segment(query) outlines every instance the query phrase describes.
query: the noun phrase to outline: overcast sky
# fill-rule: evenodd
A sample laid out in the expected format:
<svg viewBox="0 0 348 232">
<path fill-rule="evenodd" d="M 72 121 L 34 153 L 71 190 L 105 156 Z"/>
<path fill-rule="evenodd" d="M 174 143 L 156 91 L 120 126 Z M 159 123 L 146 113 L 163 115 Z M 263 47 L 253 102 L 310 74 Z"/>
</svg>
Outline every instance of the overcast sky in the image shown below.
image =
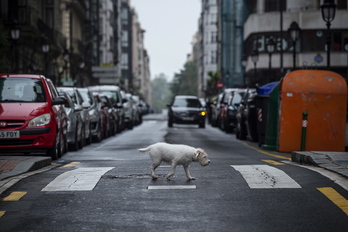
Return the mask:
<svg viewBox="0 0 348 232">
<path fill-rule="evenodd" d="M 131 0 L 131 6 L 136 10 L 141 27 L 145 30 L 145 48 L 147 51 L 150 58 L 150 71 L 152 79 L 162 73 L 164 73 L 170 81 L 175 73 L 179 73 L 183 68 L 188 54 L 192 52 L 192 40 L 194 35 L 198 30 L 198 22 L 201 9 L 201 0 Z"/>
</svg>

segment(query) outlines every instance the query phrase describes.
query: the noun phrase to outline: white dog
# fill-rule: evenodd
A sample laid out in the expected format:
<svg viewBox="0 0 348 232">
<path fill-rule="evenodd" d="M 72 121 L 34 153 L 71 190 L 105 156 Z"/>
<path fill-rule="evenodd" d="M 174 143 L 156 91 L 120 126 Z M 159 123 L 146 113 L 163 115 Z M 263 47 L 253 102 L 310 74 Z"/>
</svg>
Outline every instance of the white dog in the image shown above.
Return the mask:
<svg viewBox="0 0 348 232">
<path fill-rule="evenodd" d="M 186 145 L 179 145 L 164 143 L 162 142 L 151 145 L 146 148 L 139 149 L 140 152 L 148 152 L 152 160 L 152 164 L 150 167 L 151 175 L 153 179 L 157 179 L 159 177 L 155 173 L 155 169 L 160 165 L 162 161 L 171 164 L 171 171 L 167 174 L 166 178 L 169 180 L 171 176 L 175 175 L 176 165 L 183 165 L 186 175 L 189 180 L 195 180 L 195 178 L 190 175 L 189 170 L 189 166 L 191 162 L 199 162 L 203 166 L 207 166 L 210 162 L 206 153 L 202 149 L 198 148 L 191 147 Z"/>
</svg>

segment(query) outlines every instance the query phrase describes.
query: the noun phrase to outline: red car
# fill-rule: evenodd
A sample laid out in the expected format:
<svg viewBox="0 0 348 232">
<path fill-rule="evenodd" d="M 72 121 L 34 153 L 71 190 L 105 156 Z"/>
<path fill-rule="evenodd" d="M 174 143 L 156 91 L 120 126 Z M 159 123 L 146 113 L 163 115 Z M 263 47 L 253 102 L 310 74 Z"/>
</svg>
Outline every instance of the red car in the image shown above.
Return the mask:
<svg viewBox="0 0 348 232">
<path fill-rule="evenodd" d="M 65 102 L 65 98 L 59 95 L 52 81 L 40 75 L 22 74 L 0 74 L 0 152 L 5 153 L 13 152 L 18 153 L 45 153 L 53 159 L 57 159 L 67 151 L 67 123 L 68 118 L 64 106 Z"/>
</svg>

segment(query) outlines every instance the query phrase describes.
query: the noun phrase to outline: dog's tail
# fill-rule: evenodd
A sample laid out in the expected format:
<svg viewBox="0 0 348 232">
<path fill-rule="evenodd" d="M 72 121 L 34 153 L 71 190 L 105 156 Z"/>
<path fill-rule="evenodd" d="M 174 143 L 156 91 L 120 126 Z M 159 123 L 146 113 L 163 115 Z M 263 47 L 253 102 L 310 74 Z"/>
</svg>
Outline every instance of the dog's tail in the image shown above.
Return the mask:
<svg viewBox="0 0 348 232">
<path fill-rule="evenodd" d="M 146 152 L 149 151 L 151 146 L 145 148 L 141 148 L 137 150 L 139 151 L 142 152 Z"/>
</svg>

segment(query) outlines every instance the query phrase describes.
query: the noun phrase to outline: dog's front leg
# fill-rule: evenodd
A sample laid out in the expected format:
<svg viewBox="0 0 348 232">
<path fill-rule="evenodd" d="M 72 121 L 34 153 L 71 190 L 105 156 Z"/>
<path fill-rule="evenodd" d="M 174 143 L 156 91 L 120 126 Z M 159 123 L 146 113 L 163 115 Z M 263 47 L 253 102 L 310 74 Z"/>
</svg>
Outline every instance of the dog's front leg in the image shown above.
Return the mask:
<svg viewBox="0 0 348 232">
<path fill-rule="evenodd" d="M 176 166 L 177 168 L 177 163 L 176 162 L 172 162 L 171 167 L 171 171 L 168 173 L 166 178 L 169 180 L 171 179 L 169 178 L 175 174 Z"/>
<path fill-rule="evenodd" d="M 189 180 L 195 180 L 196 178 L 191 176 L 189 170 L 189 165 L 185 165 L 183 166 L 187 177 Z"/>
</svg>

